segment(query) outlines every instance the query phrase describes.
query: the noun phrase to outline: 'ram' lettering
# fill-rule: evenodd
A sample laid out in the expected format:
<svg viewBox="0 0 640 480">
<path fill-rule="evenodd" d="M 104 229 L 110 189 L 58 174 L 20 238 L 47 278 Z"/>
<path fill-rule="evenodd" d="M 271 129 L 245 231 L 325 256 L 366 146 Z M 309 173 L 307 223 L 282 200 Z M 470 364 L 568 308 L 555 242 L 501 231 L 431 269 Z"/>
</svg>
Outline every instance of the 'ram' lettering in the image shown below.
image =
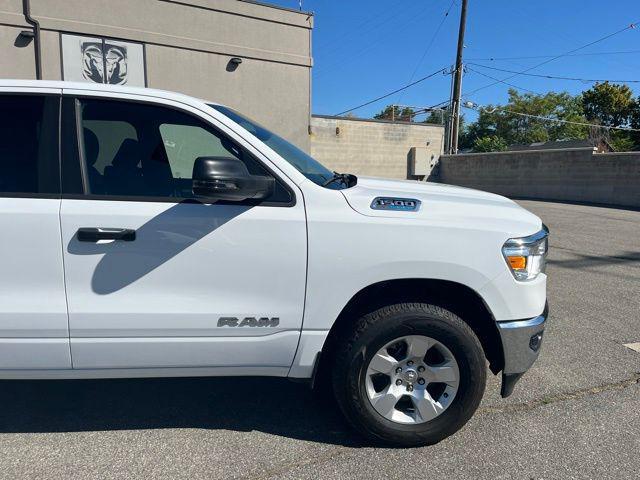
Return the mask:
<svg viewBox="0 0 640 480">
<path fill-rule="evenodd" d="M 279 318 L 276 317 L 272 318 L 265 317 L 261 317 L 258 321 L 258 322 L 257 326 L 262 327 L 275 327 L 279 325 Z"/>
<path fill-rule="evenodd" d="M 258 319 L 254 317 L 246 317 L 241 320 L 236 317 L 219 317 L 217 325 L 219 327 L 266 327 L 271 328 L 279 326 L 279 317 L 261 317 Z"/>
</svg>

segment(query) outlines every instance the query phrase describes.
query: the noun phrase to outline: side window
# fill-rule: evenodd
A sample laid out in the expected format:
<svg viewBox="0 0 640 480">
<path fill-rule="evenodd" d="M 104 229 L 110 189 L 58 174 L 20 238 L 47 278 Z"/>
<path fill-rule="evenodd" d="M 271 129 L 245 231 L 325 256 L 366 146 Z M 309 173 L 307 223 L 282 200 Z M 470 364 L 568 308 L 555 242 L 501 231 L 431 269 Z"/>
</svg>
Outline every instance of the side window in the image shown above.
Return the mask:
<svg viewBox="0 0 640 480">
<path fill-rule="evenodd" d="M 160 131 L 174 178 L 191 178 L 191 174 L 194 159 L 203 156 L 229 156 L 229 152 L 224 148 L 219 138 L 212 135 L 206 130 L 200 127 L 188 125 L 162 124 L 160 127 Z"/>
<path fill-rule="evenodd" d="M 170 108 L 140 103 L 91 99 L 81 101 L 81 129 L 83 166 L 90 194 L 95 195 L 137 197 L 193 198 L 191 177 L 195 160 L 202 156 L 223 156 L 236 158 L 244 162 L 251 174 L 270 175 L 262 165 L 228 138 L 194 116 Z M 284 186 L 278 185 L 271 201 L 290 202 L 290 195 Z"/>
<path fill-rule="evenodd" d="M 60 99 L 56 96 L 36 95 L 8 95 L 0 94 L 0 193 L 6 196 L 12 194 L 58 194 L 59 190 L 58 113 Z"/>
</svg>

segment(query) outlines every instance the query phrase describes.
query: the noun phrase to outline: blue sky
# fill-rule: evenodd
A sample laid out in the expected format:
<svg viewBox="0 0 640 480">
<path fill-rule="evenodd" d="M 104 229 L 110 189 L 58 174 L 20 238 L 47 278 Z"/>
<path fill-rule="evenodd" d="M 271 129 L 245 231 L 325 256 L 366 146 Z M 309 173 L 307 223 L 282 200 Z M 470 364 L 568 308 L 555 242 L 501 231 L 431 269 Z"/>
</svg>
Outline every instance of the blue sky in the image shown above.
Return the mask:
<svg viewBox="0 0 640 480">
<path fill-rule="evenodd" d="M 313 33 L 313 113 L 336 114 L 425 76 L 454 62 L 461 0 L 303 0 L 303 10 L 315 13 L 315 27 Z M 547 60 L 543 58 L 499 60 L 490 61 L 486 58 L 515 57 L 561 54 L 640 21 L 640 0 L 527 0 L 469 0 L 469 6 L 465 54 L 467 61 L 518 72 Z M 532 73 L 585 78 L 632 79 L 640 80 L 640 25 L 576 53 L 637 51 L 625 54 L 563 57 L 531 71 Z M 449 99 L 450 77 L 439 74 L 433 78 L 382 101 L 354 112 L 357 116 L 370 117 L 389 103 L 428 106 Z M 589 83 L 519 76 L 507 81 L 514 85 L 540 93 L 551 90 L 577 93 L 590 87 Z M 505 102 L 509 86 L 499 84 L 474 94 L 468 99 L 480 104 Z M 493 81 L 469 70 L 464 79 L 464 92 L 470 92 Z M 470 68 L 499 79 L 507 78 L 510 74 L 474 66 Z M 273 0 L 269 3 L 297 9 L 298 0 Z M 451 6 L 451 11 L 436 36 L 436 31 Z M 640 93 L 640 84 L 630 84 L 636 93 Z M 425 55 L 425 50 L 433 38 L 433 43 Z"/>
</svg>

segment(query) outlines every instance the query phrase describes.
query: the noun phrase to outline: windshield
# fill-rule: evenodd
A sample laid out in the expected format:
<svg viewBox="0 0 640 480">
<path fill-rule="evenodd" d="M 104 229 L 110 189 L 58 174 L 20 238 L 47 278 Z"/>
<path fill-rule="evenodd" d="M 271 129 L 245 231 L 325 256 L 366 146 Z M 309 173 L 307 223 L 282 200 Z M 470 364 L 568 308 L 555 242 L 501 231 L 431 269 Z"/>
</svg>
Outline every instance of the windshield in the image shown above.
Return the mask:
<svg viewBox="0 0 640 480">
<path fill-rule="evenodd" d="M 294 145 L 252 120 L 229 108 L 220 105 L 210 104 L 211 107 L 220 112 L 241 126 L 267 145 L 293 166 L 307 178 L 317 184 L 328 188 L 339 189 L 347 187 L 349 182 L 333 181 L 330 183 L 335 174 L 312 157 Z"/>
</svg>

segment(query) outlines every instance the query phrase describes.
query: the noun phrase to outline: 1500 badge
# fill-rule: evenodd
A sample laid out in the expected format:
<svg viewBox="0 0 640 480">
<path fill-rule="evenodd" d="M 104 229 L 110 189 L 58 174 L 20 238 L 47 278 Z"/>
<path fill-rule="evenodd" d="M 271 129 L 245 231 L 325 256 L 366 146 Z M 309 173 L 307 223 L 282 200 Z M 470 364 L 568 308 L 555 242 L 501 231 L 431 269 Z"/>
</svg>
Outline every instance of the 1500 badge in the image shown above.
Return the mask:
<svg viewBox="0 0 640 480">
<path fill-rule="evenodd" d="M 417 211 L 419 208 L 421 203 L 418 199 L 387 197 L 378 197 L 373 200 L 371 207 L 372 209 L 379 210 L 406 211 Z"/>
<path fill-rule="evenodd" d="M 279 317 L 262 317 L 258 318 L 252 317 L 246 317 L 241 320 L 236 317 L 219 317 L 217 325 L 219 327 L 277 327 L 279 324 Z"/>
</svg>

